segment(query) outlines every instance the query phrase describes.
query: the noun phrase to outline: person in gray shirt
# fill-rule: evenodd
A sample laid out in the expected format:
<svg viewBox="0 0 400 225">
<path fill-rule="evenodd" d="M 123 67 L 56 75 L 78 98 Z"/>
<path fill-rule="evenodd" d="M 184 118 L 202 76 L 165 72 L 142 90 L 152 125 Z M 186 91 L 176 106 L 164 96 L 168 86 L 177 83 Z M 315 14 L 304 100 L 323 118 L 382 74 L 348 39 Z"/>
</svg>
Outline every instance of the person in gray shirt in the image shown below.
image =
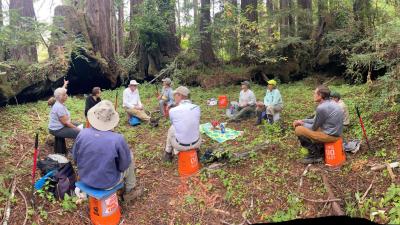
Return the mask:
<svg viewBox="0 0 400 225">
<path fill-rule="evenodd" d="M 297 120 L 292 123 L 295 128 L 295 134 L 299 139 L 300 142 L 303 147 L 308 149 L 309 153 L 307 157 L 301 161 L 305 164 L 322 162 L 324 154 L 324 143 L 334 142 L 338 140 L 342 134 L 343 128 L 343 112 L 338 104 L 331 100 L 330 99 L 330 89 L 322 85 L 316 88 L 314 92 L 314 100 L 318 105 L 316 109 L 316 113 L 314 119 L 309 119 Z"/>
</svg>

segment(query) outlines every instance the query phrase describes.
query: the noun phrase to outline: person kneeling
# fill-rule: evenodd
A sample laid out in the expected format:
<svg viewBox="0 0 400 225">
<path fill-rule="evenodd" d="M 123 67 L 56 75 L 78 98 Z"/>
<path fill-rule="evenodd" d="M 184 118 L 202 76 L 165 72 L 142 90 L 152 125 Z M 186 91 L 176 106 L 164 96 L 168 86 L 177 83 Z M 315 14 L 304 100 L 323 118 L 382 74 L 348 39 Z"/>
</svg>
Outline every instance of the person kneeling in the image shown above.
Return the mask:
<svg viewBox="0 0 400 225">
<path fill-rule="evenodd" d="M 321 85 L 316 88 L 314 92 L 314 100 L 318 105 L 316 109 L 316 113 L 314 119 L 309 119 L 297 120 L 292 123 L 295 128 L 295 134 L 304 148 L 308 149 L 308 156 L 301 162 L 305 164 L 322 162 L 324 154 L 324 143 L 335 142 L 340 138 L 343 130 L 343 112 L 337 103 L 330 100 L 330 90 L 326 87 Z"/>
<path fill-rule="evenodd" d="M 199 129 L 200 123 L 200 108 L 198 105 L 192 104 L 189 98 L 190 90 L 184 86 L 180 86 L 174 91 L 174 95 L 175 103 L 177 106 L 170 109 L 169 114 L 170 120 L 172 124 L 168 131 L 165 150 L 164 161 L 168 161 L 171 162 L 173 157 L 172 151 L 177 154 L 181 151 L 185 151 L 189 150 L 194 149 L 198 150 L 201 144 L 201 138 Z"/>
<path fill-rule="evenodd" d="M 115 110 L 113 104 L 107 100 L 103 100 L 90 109 L 87 116 L 91 127 L 82 130 L 77 137 L 73 149 L 73 158 L 77 164 L 80 181 L 93 188 L 102 189 L 111 189 L 123 181 L 125 185 L 125 190 L 123 196 L 125 202 L 127 203 L 143 194 L 143 188 L 138 186 L 136 181 L 133 155 L 128 146 L 123 136 L 112 131 L 117 125 L 119 121 L 119 115 Z"/>
</svg>

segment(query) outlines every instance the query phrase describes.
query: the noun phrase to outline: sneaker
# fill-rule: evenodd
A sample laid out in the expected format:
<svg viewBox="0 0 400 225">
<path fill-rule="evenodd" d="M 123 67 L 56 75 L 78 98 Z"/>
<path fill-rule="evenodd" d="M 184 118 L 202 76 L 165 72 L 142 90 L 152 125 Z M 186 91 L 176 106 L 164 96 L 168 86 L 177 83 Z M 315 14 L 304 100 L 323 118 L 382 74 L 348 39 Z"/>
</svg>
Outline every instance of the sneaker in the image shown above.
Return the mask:
<svg viewBox="0 0 400 225">
<path fill-rule="evenodd" d="M 301 160 L 301 163 L 306 164 L 310 164 L 319 163 L 323 162 L 323 158 L 321 157 L 309 157 L 311 156 L 307 157 Z"/>
<path fill-rule="evenodd" d="M 172 153 L 165 152 L 164 157 L 164 161 L 167 162 L 172 162 L 173 157 Z"/>
<path fill-rule="evenodd" d="M 144 188 L 141 186 L 136 186 L 131 190 L 124 193 L 123 196 L 124 203 L 127 204 L 133 200 L 134 200 L 143 195 L 144 191 Z"/>
</svg>

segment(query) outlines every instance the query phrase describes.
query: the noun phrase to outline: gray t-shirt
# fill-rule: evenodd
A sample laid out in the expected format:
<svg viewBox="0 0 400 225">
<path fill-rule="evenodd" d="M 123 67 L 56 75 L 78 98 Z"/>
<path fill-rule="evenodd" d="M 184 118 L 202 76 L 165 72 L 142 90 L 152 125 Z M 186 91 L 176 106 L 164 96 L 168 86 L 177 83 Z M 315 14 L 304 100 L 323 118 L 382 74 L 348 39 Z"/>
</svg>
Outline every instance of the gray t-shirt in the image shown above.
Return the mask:
<svg viewBox="0 0 400 225">
<path fill-rule="evenodd" d="M 335 102 L 330 100 L 326 100 L 317 106 L 316 111 L 316 116 L 312 119 L 307 119 L 303 120 L 305 124 L 304 126 L 315 131 L 319 129 L 319 128 L 326 134 L 337 137 L 341 135 L 343 130 L 343 116 L 344 118 L 343 112 L 339 105 Z"/>
<path fill-rule="evenodd" d="M 56 131 L 62 129 L 64 126 L 61 122 L 59 118 L 65 115 L 67 115 L 69 119 L 70 117 L 70 113 L 64 105 L 57 101 L 56 102 L 53 106 L 52 106 L 49 118 L 49 122 L 48 129 Z"/>
</svg>

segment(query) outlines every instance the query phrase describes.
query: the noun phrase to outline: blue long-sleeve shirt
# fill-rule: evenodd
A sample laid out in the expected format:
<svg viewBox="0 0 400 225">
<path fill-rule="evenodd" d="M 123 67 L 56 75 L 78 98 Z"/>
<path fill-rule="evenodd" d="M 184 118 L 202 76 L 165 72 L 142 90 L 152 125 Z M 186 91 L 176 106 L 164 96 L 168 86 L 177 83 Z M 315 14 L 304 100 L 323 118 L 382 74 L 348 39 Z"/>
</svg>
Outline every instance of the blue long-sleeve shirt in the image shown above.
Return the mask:
<svg viewBox="0 0 400 225">
<path fill-rule="evenodd" d="M 107 189 L 112 187 L 118 183 L 121 177 L 121 173 L 127 169 L 132 161 L 130 150 L 124 138 L 121 134 L 115 133 L 111 131 L 100 131 L 93 128 L 86 128 L 80 132 L 76 139 L 72 150 L 73 158 L 77 164 L 78 168 L 78 173 L 82 182 L 94 188 Z"/>
<path fill-rule="evenodd" d="M 278 89 L 274 89 L 271 91 L 269 90 L 268 89 L 264 98 L 264 105 L 267 106 L 283 106 L 283 103 L 281 95 Z"/>
<path fill-rule="evenodd" d="M 163 87 L 162 89 L 161 96 L 165 96 L 166 100 L 165 101 L 169 107 L 170 106 L 174 103 L 173 91 L 171 87 L 166 87 L 168 88 Z"/>
</svg>

